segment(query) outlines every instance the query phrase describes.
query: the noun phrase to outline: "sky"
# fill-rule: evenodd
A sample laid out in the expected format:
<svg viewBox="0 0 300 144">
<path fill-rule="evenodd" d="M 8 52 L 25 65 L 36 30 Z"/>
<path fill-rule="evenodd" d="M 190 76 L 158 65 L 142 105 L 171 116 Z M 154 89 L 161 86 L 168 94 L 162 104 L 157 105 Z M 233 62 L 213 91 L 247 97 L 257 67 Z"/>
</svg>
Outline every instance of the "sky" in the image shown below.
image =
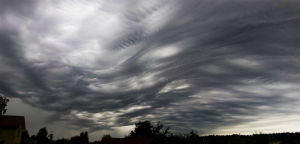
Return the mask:
<svg viewBox="0 0 300 144">
<path fill-rule="evenodd" d="M 134 128 L 134 123 L 142 120 L 159 121 L 168 126 L 176 133 L 185 133 L 193 129 L 201 135 L 218 134 L 244 134 L 300 131 L 299 99 L 300 93 L 300 26 L 300 0 L 294 0 L 161 0 L 142 1 L 138 0 L 114 1 L 96 0 L 0 0 L 0 93 L 10 99 L 7 115 L 25 115 L 26 127 L 30 134 L 36 134 L 41 127 L 47 127 L 48 131 L 54 134 L 55 139 L 77 135 L 82 131 L 89 131 L 90 140 L 100 140 L 103 134 L 110 134 L 115 137 L 124 137 Z"/>
</svg>

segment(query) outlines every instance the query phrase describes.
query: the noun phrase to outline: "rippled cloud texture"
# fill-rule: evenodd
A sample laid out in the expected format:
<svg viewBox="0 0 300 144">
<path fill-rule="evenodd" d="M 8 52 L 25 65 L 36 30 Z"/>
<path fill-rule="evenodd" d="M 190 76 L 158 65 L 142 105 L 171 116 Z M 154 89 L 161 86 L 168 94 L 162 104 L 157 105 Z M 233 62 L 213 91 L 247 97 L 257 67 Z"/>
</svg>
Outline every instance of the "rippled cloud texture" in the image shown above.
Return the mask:
<svg viewBox="0 0 300 144">
<path fill-rule="evenodd" d="M 67 127 L 75 130 L 87 129 L 91 132 L 129 126 L 140 120 L 161 121 L 177 132 L 183 132 L 193 129 L 202 134 L 244 132 L 253 125 L 270 132 L 300 130 L 290 125 L 299 124 L 300 36 L 300 4 L 299 0 L 207 0 L 195 1 L 191 0 L 179 1 L 173 0 L 133 1 L 111 1 L 47 0 L 43 1 L 33 0 L 0 1 L 0 92 L 8 97 L 21 99 L 24 104 L 53 113 L 47 119 L 47 125 L 57 122 L 65 122 Z"/>
</svg>

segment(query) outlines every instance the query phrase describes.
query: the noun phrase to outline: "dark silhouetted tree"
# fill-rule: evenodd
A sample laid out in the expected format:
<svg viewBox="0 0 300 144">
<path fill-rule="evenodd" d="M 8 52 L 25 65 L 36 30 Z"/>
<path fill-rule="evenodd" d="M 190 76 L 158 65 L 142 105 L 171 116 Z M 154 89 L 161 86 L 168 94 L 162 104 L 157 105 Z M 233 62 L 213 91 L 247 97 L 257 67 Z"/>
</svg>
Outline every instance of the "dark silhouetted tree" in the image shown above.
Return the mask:
<svg viewBox="0 0 300 144">
<path fill-rule="evenodd" d="M 132 131 L 130 132 L 130 136 L 152 136 L 152 131 L 153 127 L 150 121 L 141 121 L 137 123 L 135 123 L 135 127 L 134 131 Z"/>
<path fill-rule="evenodd" d="M 49 142 L 50 143 L 52 144 L 54 142 L 53 139 L 53 134 L 49 134 L 48 136 Z"/>
<path fill-rule="evenodd" d="M 9 99 L 8 99 L 3 95 L 0 93 L 0 116 L 6 113 L 7 109 L 6 110 L 7 102 L 9 102 Z"/>
<path fill-rule="evenodd" d="M 81 132 L 80 135 L 81 139 L 82 137 L 82 141 L 84 144 L 88 144 L 89 143 L 88 132 Z"/>
<path fill-rule="evenodd" d="M 76 136 L 71 138 L 71 140 L 70 140 L 72 144 L 88 144 L 89 143 L 88 138 L 89 140 L 88 136 L 88 132 L 82 132 L 81 131 L 80 136 Z"/>
<path fill-rule="evenodd" d="M 199 144 L 198 143 L 200 144 L 201 140 L 200 142 L 200 138 L 198 134 L 196 134 L 198 133 L 193 130 L 189 131 L 191 132 L 186 136 L 186 139 L 187 143 Z"/>
<path fill-rule="evenodd" d="M 145 136 L 149 137 L 166 136 L 169 132 L 169 128 L 167 128 L 163 130 L 164 126 L 159 122 L 155 125 L 154 125 L 149 121 L 141 121 L 137 123 L 135 123 L 135 128 L 134 130 L 130 132 L 130 136 Z"/>
<path fill-rule="evenodd" d="M 27 130 L 26 130 L 22 132 L 21 143 L 22 144 L 27 144 L 30 138 L 29 134 Z"/>
<path fill-rule="evenodd" d="M 107 134 L 103 135 L 102 139 L 107 138 L 112 138 L 110 134 Z"/>
<path fill-rule="evenodd" d="M 112 138 L 110 134 L 106 134 L 104 135 L 103 135 L 101 140 L 100 143 L 101 144 L 103 144 L 104 139 Z"/>
<path fill-rule="evenodd" d="M 41 128 L 38 133 L 36 137 L 37 141 L 37 144 L 49 144 L 49 140 L 47 136 L 48 136 L 48 133 L 46 128 Z"/>
<path fill-rule="evenodd" d="M 55 144 L 69 144 L 70 143 L 68 139 L 59 139 L 55 141 Z"/>
</svg>

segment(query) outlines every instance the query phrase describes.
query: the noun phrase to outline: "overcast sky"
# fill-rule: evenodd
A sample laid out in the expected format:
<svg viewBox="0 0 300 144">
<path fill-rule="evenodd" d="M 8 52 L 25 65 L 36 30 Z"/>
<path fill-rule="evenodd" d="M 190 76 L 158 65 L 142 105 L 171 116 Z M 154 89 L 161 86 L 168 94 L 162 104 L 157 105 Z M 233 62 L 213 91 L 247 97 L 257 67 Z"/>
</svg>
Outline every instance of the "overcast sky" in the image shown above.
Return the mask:
<svg viewBox="0 0 300 144">
<path fill-rule="evenodd" d="M 46 126 L 55 138 L 68 137 L 79 134 L 83 130 L 89 131 L 91 140 L 99 140 L 103 134 L 108 133 L 121 138 L 132 129 L 135 122 L 142 120 L 159 121 L 172 128 L 174 132 L 183 133 L 193 129 L 204 135 L 209 134 L 230 134 L 234 133 L 249 134 L 260 132 L 287 132 L 300 131 L 299 99 L 300 93 L 300 0 L 153 0 L 149 1 L 133 0 L 119 1 L 81 0 L 0 0 L 0 93 L 10 98 L 7 114 L 18 115 L 25 115 L 27 128 L 31 134 L 36 134 L 39 128 Z"/>
</svg>

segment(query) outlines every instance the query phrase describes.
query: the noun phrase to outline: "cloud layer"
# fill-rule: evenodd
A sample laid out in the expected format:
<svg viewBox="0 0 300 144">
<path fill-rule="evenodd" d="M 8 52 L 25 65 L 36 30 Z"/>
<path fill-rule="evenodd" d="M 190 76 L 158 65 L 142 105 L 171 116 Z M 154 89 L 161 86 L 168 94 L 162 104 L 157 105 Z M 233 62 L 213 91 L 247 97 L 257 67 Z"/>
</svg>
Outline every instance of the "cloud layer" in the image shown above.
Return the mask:
<svg viewBox="0 0 300 144">
<path fill-rule="evenodd" d="M 115 2 L 106 3 L 102 1 L 43 1 L 27 0 L 22 2 L 14 1 L 0 2 L 0 92 L 10 97 L 20 98 L 24 102 L 34 107 L 55 113 L 48 120 L 49 124 L 54 121 L 64 121 L 72 128 L 87 128 L 91 131 L 116 128 L 122 126 L 128 126 L 139 120 L 161 121 L 170 126 L 177 132 L 182 132 L 193 129 L 205 134 L 215 133 L 219 128 L 247 124 L 261 120 L 280 116 L 284 117 L 289 116 L 295 120 L 299 113 L 299 87 L 300 19 L 299 15 L 300 3 L 296 0 L 283 0 L 275 2 L 271 0 L 259 1 L 248 0 L 184 1 L 137 1 Z"/>
</svg>

